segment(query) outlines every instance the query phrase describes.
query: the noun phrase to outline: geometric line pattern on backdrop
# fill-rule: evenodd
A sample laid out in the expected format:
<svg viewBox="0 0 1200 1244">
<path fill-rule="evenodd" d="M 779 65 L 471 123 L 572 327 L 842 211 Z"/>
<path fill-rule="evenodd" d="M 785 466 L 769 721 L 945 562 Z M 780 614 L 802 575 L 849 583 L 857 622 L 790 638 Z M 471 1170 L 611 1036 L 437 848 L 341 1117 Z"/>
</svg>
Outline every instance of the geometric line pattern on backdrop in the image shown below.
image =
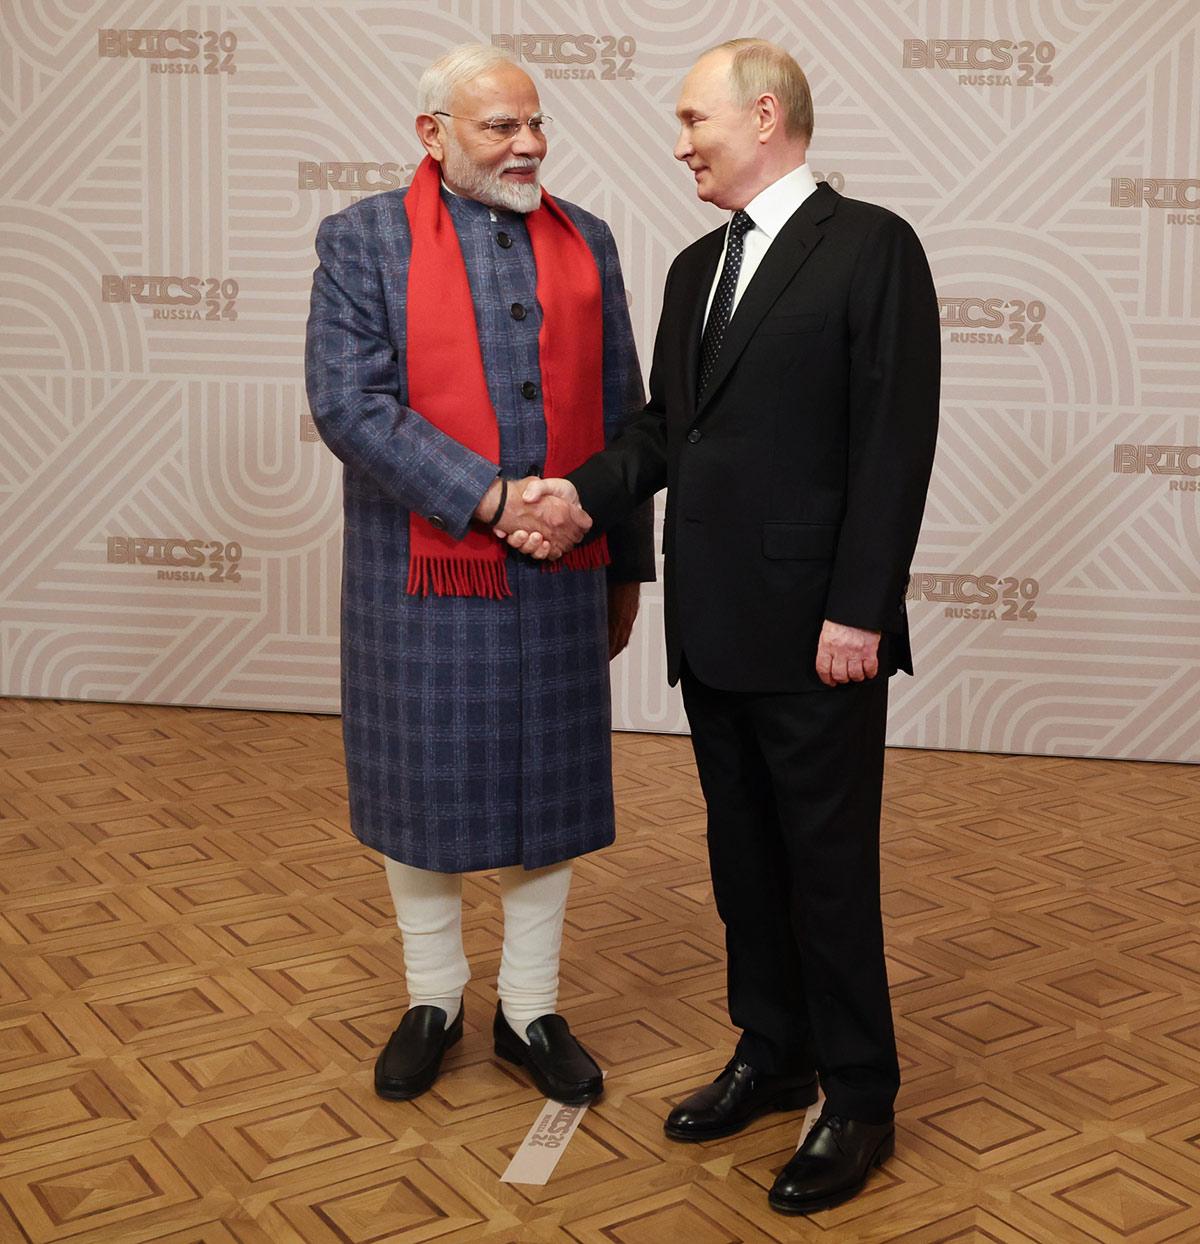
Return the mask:
<svg viewBox="0 0 1200 1244">
<path fill-rule="evenodd" d="M 1192 0 L 1128 0 L 1121 4 L 992 6 L 894 0 L 765 0 L 750 12 L 709 0 L 688 7 L 547 0 L 534 10 L 453 0 L 423 4 L 112 6 L 11 0 L 0 8 L 0 323 L 0 569 L 0 692 L 17 695 L 329 711 L 338 709 L 339 464 L 315 439 L 303 392 L 303 337 L 318 221 L 364 195 L 404 184 L 422 155 L 411 125 L 421 69 L 449 45 L 498 40 L 529 70 L 556 125 L 545 177 L 550 190 L 608 219 L 618 242 L 641 359 L 647 366 L 667 269 L 680 249 L 724 221 L 672 158 L 678 85 L 700 52 L 727 38 L 757 33 L 789 47 L 808 71 L 816 103 L 813 174 L 847 195 L 882 203 L 912 222 L 927 249 L 939 297 L 944 362 L 941 442 L 914 571 L 926 577 L 909 605 L 919 678 L 895 683 L 889 738 L 905 746 L 1200 761 L 1200 637 L 1193 622 L 1200 583 L 1200 353 L 1200 279 L 1195 224 L 1200 196 L 1200 10 Z M 647 585 L 631 646 L 612 666 L 617 727 L 686 731 L 679 693 L 665 686 L 661 585 Z"/>
</svg>

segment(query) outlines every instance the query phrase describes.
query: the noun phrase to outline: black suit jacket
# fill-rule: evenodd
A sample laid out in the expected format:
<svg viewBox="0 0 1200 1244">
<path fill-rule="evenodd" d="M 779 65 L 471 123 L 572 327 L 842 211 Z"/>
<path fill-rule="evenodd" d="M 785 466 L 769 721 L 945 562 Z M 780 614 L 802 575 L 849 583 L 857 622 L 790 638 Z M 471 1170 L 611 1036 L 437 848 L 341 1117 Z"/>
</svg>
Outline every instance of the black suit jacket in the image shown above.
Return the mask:
<svg viewBox="0 0 1200 1244">
<path fill-rule="evenodd" d="M 615 443 L 570 474 L 584 505 L 602 531 L 665 485 L 665 620 L 670 682 L 677 681 L 683 652 L 698 679 L 722 690 L 766 692 L 824 689 L 813 668 L 823 619 L 885 632 L 881 658 L 886 671 L 911 670 L 904 591 L 920 525 L 936 441 L 940 360 L 938 305 L 924 251 L 910 225 L 884 208 L 842 197 L 824 183 L 795 212 L 773 242 L 732 315 L 709 388 L 696 398 L 698 358 L 704 309 L 723 246 L 723 227 L 700 239 L 676 257 L 667 278 L 651 373 L 649 403 Z"/>
</svg>

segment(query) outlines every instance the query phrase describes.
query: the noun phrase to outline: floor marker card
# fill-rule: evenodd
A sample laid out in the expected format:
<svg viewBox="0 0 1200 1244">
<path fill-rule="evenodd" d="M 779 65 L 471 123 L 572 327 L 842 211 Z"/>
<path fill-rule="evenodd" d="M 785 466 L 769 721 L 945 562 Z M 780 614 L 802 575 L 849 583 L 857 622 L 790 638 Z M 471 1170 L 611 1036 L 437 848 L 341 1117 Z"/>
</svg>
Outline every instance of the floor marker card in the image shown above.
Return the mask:
<svg viewBox="0 0 1200 1244">
<path fill-rule="evenodd" d="M 546 1099 L 542 1109 L 501 1177 L 502 1182 L 536 1185 L 545 1185 L 553 1172 L 559 1159 L 588 1109 L 588 1105 L 570 1106 Z"/>
</svg>

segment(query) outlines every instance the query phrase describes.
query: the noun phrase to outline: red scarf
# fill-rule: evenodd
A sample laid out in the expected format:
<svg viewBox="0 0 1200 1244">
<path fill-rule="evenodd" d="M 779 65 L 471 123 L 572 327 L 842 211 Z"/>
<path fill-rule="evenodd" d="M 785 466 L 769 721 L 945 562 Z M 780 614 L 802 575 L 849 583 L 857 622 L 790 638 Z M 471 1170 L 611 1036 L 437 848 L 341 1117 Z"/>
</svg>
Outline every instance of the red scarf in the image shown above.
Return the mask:
<svg viewBox="0 0 1200 1244">
<path fill-rule="evenodd" d="M 407 288 L 407 362 L 408 404 L 441 431 L 493 463 L 500 463 L 499 429 L 487 387 L 469 283 L 456 230 L 441 195 L 440 165 L 427 156 L 416 172 L 404 202 L 413 241 Z M 547 436 L 545 477 L 562 477 L 603 447 L 603 328 L 601 284 L 594 257 L 571 220 L 543 189 L 540 208 L 525 216 L 537 272 L 536 296 L 543 313 L 539 344 L 540 377 Z M 415 512 L 410 514 L 409 595 L 510 596 L 506 562 L 508 547 L 489 531 L 472 526 L 461 540 L 437 530 Z M 560 562 L 544 563 L 547 568 L 590 569 L 608 564 L 607 542 L 603 536 L 566 554 Z"/>
</svg>

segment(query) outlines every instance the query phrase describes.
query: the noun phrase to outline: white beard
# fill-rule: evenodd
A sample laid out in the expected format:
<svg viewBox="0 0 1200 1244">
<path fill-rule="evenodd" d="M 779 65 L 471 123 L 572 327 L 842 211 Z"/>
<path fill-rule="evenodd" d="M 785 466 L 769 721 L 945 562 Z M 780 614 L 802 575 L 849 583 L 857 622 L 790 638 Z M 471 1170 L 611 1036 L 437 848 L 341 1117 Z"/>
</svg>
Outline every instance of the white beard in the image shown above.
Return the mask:
<svg viewBox="0 0 1200 1244">
<path fill-rule="evenodd" d="M 502 166 L 492 169 L 481 166 L 465 155 L 452 139 L 445 143 L 446 151 L 442 174 L 466 196 L 489 206 L 524 214 L 532 212 L 539 207 L 541 199 L 539 171 L 540 160 L 532 157 L 511 160 Z M 531 183 L 518 183 L 505 181 L 502 176 L 503 172 L 512 169 L 534 170 L 535 180 Z"/>
</svg>

